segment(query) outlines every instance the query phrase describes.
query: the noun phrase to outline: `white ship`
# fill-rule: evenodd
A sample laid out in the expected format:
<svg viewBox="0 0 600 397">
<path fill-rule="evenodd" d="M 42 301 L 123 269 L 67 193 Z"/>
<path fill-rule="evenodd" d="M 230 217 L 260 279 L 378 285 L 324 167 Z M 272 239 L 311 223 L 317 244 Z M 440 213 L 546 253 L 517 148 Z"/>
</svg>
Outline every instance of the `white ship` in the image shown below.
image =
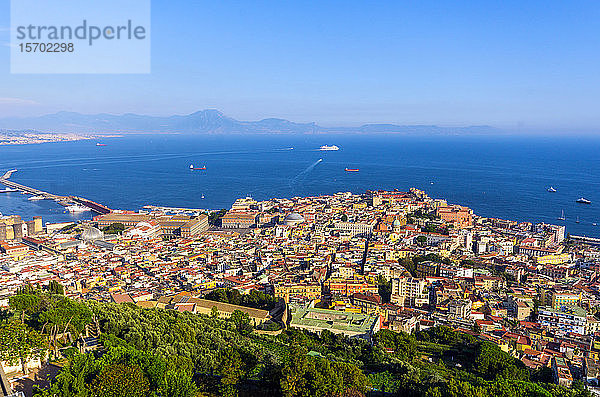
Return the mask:
<svg viewBox="0 0 600 397">
<path fill-rule="evenodd" d="M 81 205 L 75 204 L 76 205 L 71 205 L 66 207 L 66 210 L 71 213 L 77 213 L 89 211 L 89 208 L 86 207 Z"/>
<path fill-rule="evenodd" d="M 36 196 L 33 196 L 29 198 L 28 197 L 28 201 L 34 201 L 45 200 L 45 197 L 40 195 Z"/>
<path fill-rule="evenodd" d="M 324 145 L 320 147 L 319 150 L 324 151 L 335 151 L 339 150 L 339 147 L 335 145 L 327 146 L 329 145 Z"/>
</svg>

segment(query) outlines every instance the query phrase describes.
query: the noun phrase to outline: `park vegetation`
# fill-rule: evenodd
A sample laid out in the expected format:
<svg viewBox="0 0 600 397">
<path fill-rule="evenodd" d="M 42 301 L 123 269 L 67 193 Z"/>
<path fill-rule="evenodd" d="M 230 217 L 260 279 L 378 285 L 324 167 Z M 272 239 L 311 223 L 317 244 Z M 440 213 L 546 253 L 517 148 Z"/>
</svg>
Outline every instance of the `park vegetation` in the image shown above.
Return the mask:
<svg viewBox="0 0 600 397">
<path fill-rule="evenodd" d="M 531 371 L 519 360 L 502 351 L 494 344 L 444 326 L 434 327 L 412 335 L 388 330 L 378 331 L 370 342 L 324 331 L 320 335 L 289 328 L 277 335 L 261 335 L 253 331 L 248 319 L 241 314 L 223 320 L 216 315 L 203 315 L 160 309 L 143 309 L 135 305 L 74 301 L 55 291 L 29 288 L 10 299 L 10 313 L 0 312 L 0 358 L 14 361 L 38 356 L 61 365 L 62 369 L 48 389 L 37 389 L 36 395 L 45 397 L 108 396 L 132 397 L 267 396 L 359 397 L 364 396 L 405 396 L 476 397 L 493 395 L 499 397 L 520 396 L 581 397 L 590 395 L 578 382 L 572 389 L 551 384 L 547 370 Z M 84 353 L 73 342 L 91 331 L 99 337 L 100 349 Z M 224 290 L 214 296 L 228 300 L 236 295 Z"/>
</svg>

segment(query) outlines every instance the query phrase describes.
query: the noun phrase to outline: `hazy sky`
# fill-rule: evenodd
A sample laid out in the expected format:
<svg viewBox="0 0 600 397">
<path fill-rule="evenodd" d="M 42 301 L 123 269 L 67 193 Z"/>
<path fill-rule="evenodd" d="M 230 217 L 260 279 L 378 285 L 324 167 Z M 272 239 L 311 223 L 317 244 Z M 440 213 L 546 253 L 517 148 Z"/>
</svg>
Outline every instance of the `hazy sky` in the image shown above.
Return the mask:
<svg viewBox="0 0 600 397">
<path fill-rule="evenodd" d="M 372 122 L 418 123 L 448 125 L 488 124 L 504 128 L 535 129 L 600 129 L 600 1 L 462 1 L 458 2 L 422 1 L 208 1 L 158 0 L 152 1 L 152 73 L 147 75 L 11 75 L 9 63 L 9 0 L 0 0 L 0 117 L 41 114 L 62 110 L 95 113 L 183 114 L 206 108 L 216 108 L 228 115 L 245 121 L 277 116 L 296 121 L 316 121 L 324 125 Z"/>
</svg>

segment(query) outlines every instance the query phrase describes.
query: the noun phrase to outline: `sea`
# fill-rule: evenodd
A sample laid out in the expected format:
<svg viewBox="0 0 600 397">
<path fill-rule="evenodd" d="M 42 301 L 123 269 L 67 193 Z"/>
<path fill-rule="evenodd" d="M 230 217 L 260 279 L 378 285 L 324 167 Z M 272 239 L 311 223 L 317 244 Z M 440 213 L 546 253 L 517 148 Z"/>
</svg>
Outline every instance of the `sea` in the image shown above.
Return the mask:
<svg viewBox="0 0 600 397">
<path fill-rule="evenodd" d="M 540 222 L 565 225 L 568 233 L 600 238 L 600 137 L 580 136 L 412 136 L 387 134 L 379 135 L 281 135 L 128 135 L 121 137 L 32 145 L 0 146 L 0 173 L 16 168 L 11 180 L 55 194 L 82 196 L 115 209 L 138 210 L 147 205 L 210 209 L 229 208 L 235 199 L 250 196 L 258 200 L 348 192 L 358 193 L 379 189 L 407 191 L 411 186 L 421 189 L 431 196 L 470 207 L 478 215 L 519 221 Z M 54 201 L 27 201 L 28 196 L 18 193 L 0 193 L 0 212 L 6 215 L 18 214 L 25 219 L 40 215 L 45 223 L 89 219 L 92 213 L 70 214 Z M 321 145 L 338 145 L 339 151 L 319 151 Z M 580 196 L 592 200 L 590 205 L 575 203 Z M 205 170 L 190 170 L 190 165 L 207 168 Z M 357 168 L 360 172 L 345 172 L 345 168 Z M 546 190 L 551 186 L 558 190 L 553 194 Z M 558 220 L 563 211 L 566 221 Z M 107 146 L 96 146 L 97 141 Z"/>
</svg>

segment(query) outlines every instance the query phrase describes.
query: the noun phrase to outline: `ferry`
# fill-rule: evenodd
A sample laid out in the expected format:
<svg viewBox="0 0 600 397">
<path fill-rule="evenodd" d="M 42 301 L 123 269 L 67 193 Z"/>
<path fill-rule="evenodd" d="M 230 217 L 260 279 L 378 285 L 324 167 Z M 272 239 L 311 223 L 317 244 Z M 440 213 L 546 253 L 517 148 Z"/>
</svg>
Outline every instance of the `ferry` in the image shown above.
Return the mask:
<svg viewBox="0 0 600 397">
<path fill-rule="evenodd" d="M 191 165 L 189 166 L 190 170 L 206 170 L 206 166 L 198 167 L 194 167 L 194 165 Z"/>
<path fill-rule="evenodd" d="M 6 193 L 17 192 L 18 190 L 19 189 L 5 188 L 7 189 L 0 190 L 0 193 Z"/>
<path fill-rule="evenodd" d="M 28 197 L 28 201 L 36 201 L 45 200 L 45 197 L 40 195 L 36 196 L 33 196 L 29 198 Z"/>
<path fill-rule="evenodd" d="M 100 147 L 107 146 L 106 144 L 100 143 L 96 143 L 96 146 Z"/>
<path fill-rule="evenodd" d="M 324 145 L 320 147 L 319 150 L 324 151 L 335 151 L 339 150 L 339 147 L 335 145 L 327 146 L 329 145 Z"/>
<path fill-rule="evenodd" d="M 357 169 L 345 168 L 345 171 L 348 172 L 359 172 L 359 169 Z"/>
<path fill-rule="evenodd" d="M 551 193 L 557 192 L 557 190 L 551 186 L 548 188 L 547 189 L 548 192 L 553 192 Z"/>
<path fill-rule="evenodd" d="M 591 201 L 585 198 L 582 197 L 576 200 L 577 203 L 587 204 L 591 204 Z"/>
<path fill-rule="evenodd" d="M 66 210 L 71 213 L 76 213 L 85 212 L 90 210 L 89 208 L 78 204 L 74 204 L 76 205 L 71 205 L 66 207 Z"/>
</svg>

